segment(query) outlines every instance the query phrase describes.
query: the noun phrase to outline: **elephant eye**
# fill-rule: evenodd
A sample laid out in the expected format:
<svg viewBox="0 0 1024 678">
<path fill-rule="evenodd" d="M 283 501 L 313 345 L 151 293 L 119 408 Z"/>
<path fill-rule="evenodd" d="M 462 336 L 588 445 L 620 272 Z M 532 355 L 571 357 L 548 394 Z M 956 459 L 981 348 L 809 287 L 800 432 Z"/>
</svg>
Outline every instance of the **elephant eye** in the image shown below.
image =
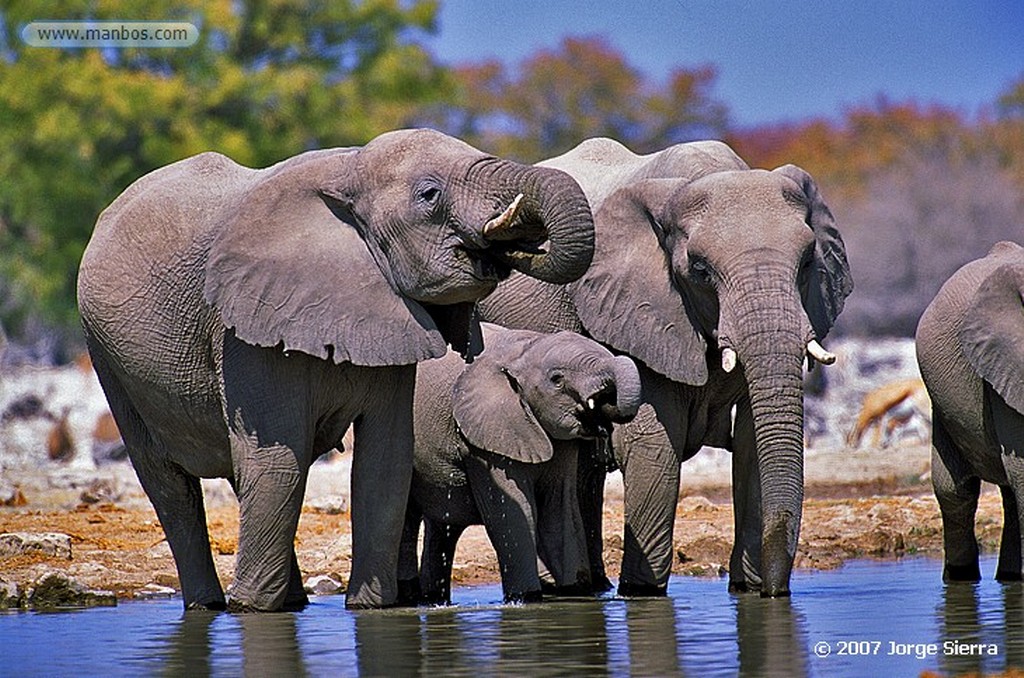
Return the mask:
<svg viewBox="0 0 1024 678">
<path fill-rule="evenodd" d="M 440 195 L 440 189 L 433 187 L 428 187 L 420 192 L 419 199 L 429 204 L 435 204 Z"/>
<path fill-rule="evenodd" d="M 559 387 L 563 384 L 564 380 L 564 374 L 560 372 L 556 371 L 550 374 L 550 380 L 552 384 Z"/>
</svg>

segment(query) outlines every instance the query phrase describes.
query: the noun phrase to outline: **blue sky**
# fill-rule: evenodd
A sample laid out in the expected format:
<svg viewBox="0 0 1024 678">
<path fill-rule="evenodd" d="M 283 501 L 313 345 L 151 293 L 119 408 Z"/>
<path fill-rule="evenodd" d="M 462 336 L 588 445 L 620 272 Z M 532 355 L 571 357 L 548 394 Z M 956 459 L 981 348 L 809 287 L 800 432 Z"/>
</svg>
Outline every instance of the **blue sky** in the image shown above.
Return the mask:
<svg viewBox="0 0 1024 678">
<path fill-rule="evenodd" d="M 439 34 L 427 42 L 442 62 L 451 63 L 497 58 L 512 65 L 539 48 L 555 48 L 564 36 L 601 35 L 626 56 L 629 63 L 657 81 L 663 81 L 672 68 L 712 63 L 719 73 L 712 93 L 729 107 L 733 124 L 743 125 L 795 121 L 811 116 L 839 117 L 847 106 L 873 103 L 879 94 L 895 101 L 915 100 L 923 104 L 941 103 L 973 116 L 1024 74 L 1024 0 L 616 0 L 442 0 Z"/>
</svg>

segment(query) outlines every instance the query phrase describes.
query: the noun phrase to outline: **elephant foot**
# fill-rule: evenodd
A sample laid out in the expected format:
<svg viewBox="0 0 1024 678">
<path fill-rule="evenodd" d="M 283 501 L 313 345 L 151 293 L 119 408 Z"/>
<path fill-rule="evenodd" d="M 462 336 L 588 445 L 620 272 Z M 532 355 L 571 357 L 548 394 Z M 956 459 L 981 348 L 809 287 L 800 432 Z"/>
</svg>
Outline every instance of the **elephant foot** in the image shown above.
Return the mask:
<svg viewBox="0 0 1024 678">
<path fill-rule="evenodd" d="M 729 593 L 740 595 L 761 592 L 761 586 L 758 584 L 754 584 L 741 580 L 736 581 L 730 581 L 728 588 Z"/>
<path fill-rule="evenodd" d="M 969 565 L 953 565 L 946 563 L 943 572 L 943 582 L 979 582 L 981 578 L 979 564 L 976 562 Z"/>
<path fill-rule="evenodd" d="M 610 580 L 602 572 L 598 575 L 593 577 L 590 586 L 590 592 L 593 594 L 600 594 L 612 590 L 614 586 Z"/>
<path fill-rule="evenodd" d="M 186 612 L 193 611 L 221 612 L 227 610 L 227 604 L 223 599 L 204 602 L 194 602 L 185 606 Z"/>
<path fill-rule="evenodd" d="M 253 606 L 233 599 L 229 599 L 227 605 L 227 611 L 234 614 L 245 614 L 266 612 L 269 610 L 263 610 Z"/>
<path fill-rule="evenodd" d="M 294 612 L 304 610 L 309 604 L 309 598 L 303 591 L 301 595 L 289 596 L 285 601 L 281 609 L 283 611 L 287 611 Z"/>
<path fill-rule="evenodd" d="M 787 586 L 786 588 L 770 589 L 762 589 L 759 595 L 763 598 L 780 598 L 791 597 L 791 591 Z"/>
<path fill-rule="evenodd" d="M 997 571 L 995 577 L 996 581 L 1010 583 L 1024 581 L 1024 577 L 1020 571 Z"/>
<path fill-rule="evenodd" d="M 618 589 L 618 595 L 622 597 L 663 597 L 667 596 L 667 584 L 662 585 L 652 584 L 640 584 L 620 581 Z"/>
<path fill-rule="evenodd" d="M 413 607 L 418 605 L 424 601 L 424 596 L 421 590 L 420 582 L 418 577 L 398 581 L 398 591 L 397 606 L 404 607 Z"/>
<path fill-rule="evenodd" d="M 514 604 L 535 603 L 543 601 L 543 592 L 538 590 L 539 591 L 531 591 L 523 593 L 506 594 L 503 601 L 507 604 Z"/>
<path fill-rule="evenodd" d="M 584 582 L 578 582 L 574 584 L 558 586 L 553 584 L 542 583 L 542 594 L 557 597 L 588 597 L 594 594 L 593 588 L 589 580 Z"/>
</svg>

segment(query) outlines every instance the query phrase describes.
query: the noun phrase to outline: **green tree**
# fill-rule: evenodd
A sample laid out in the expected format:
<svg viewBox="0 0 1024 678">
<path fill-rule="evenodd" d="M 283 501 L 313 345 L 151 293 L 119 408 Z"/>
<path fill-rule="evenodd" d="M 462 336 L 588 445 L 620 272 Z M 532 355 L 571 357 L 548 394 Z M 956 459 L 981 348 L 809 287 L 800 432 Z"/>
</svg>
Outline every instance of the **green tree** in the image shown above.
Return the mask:
<svg viewBox="0 0 1024 678">
<path fill-rule="evenodd" d="M 32 316 L 67 328 L 75 327 L 74 282 L 78 263 L 99 212 L 130 183 L 148 171 L 204 150 L 217 150 L 245 164 L 262 167 L 309 148 L 361 144 L 383 131 L 408 125 L 423 106 L 451 97 L 453 82 L 421 44 L 422 38 L 435 31 L 436 2 L 429 0 L 155 0 L 143 5 L 122 0 L 26 0 L 0 9 L 0 312 L 14 333 Z M 54 49 L 26 46 L 19 33 L 29 21 L 44 20 L 184 20 L 199 27 L 199 43 L 183 49 Z"/>
<path fill-rule="evenodd" d="M 460 86 L 457 105 L 440 111 L 438 125 L 476 145 L 505 156 L 531 161 L 566 151 L 588 137 L 608 136 L 619 140 L 637 152 L 649 152 L 681 141 L 720 136 L 727 125 L 726 108 L 710 96 L 716 75 L 712 66 L 673 70 L 665 83 L 654 83 L 627 62 L 621 54 L 601 38 L 566 38 L 557 49 L 536 52 L 513 69 L 495 61 L 460 66 L 455 72 Z"/>
</svg>

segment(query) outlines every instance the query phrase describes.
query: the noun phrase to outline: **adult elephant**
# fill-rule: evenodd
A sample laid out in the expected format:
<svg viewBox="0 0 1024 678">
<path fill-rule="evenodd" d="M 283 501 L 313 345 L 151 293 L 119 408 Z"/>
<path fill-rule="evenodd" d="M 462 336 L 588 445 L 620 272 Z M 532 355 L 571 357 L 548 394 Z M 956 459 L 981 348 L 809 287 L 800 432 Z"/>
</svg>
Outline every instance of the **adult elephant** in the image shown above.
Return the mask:
<svg viewBox="0 0 1024 678">
<path fill-rule="evenodd" d="M 828 364 L 836 359 L 820 346 L 853 288 L 844 247 L 832 215 L 810 174 L 791 164 L 772 171 L 750 169 L 727 145 L 715 141 L 680 144 L 650 155 L 637 155 L 611 139 L 591 139 L 560 157 L 539 164 L 569 172 L 583 187 L 596 217 L 594 262 L 582 278 L 568 286 L 547 284 L 514 275 L 481 305 L 483 318 L 503 325 L 549 331 L 559 327 L 580 330 L 639 361 L 644 401 L 634 422 L 616 430 L 612 447 L 624 477 L 626 523 L 619 593 L 626 595 L 665 595 L 672 559 L 672 535 L 681 463 L 707 444 L 734 450 L 733 477 L 736 539 L 730 562 L 730 590 L 758 590 L 765 596 L 786 595 L 798 539 L 803 497 L 802 373 L 805 356 Z M 604 473 L 595 454 L 580 481 L 593 570 L 602 578 L 600 523 Z"/>
<path fill-rule="evenodd" d="M 592 256 L 592 216 L 579 186 L 562 172 L 499 160 L 436 131 L 406 130 L 382 135 L 361 148 L 313 151 L 261 170 L 247 169 L 216 153 L 204 153 L 156 171 L 133 183 L 101 216 L 82 260 L 78 283 L 79 304 L 90 353 L 136 471 L 157 512 L 176 561 L 186 607 L 224 608 L 225 599 L 210 555 L 199 477 L 229 478 L 240 501 L 240 536 L 230 609 L 273 610 L 301 605 L 306 602 L 293 545 L 308 468 L 315 458 L 338 444 L 350 422 L 356 427 L 352 487 L 353 561 L 347 603 L 350 607 L 379 607 L 395 603 L 397 556 L 412 469 L 412 403 L 416 361 L 444 355 L 447 341 L 464 352 L 479 351 L 479 329 L 472 317 L 473 305 L 514 268 L 545 280 L 567 282 L 583 273 Z"/>
<path fill-rule="evenodd" d="M 976 581 L 980 578 L 978 545 L 973 528 L 982 480 L 999 485 L 1005 513 L 996 578 L 1005 581 L 1020 581 L 1023 575 L 1021 526 L 1024 522 L 1024 320 L 1024 248 L 1010 241 L 996 244 L 987 256 L 963 266 L 944 284 L 921 317 L 916 333 L 917 355 L 922 377 L 933 404 L 932 482 L 942 515 L 945 558 L 944 580 Z"/>
<path fill-rule="evenodd" d="M 590 589 L 588 553 L 577 496 L 577 449 L 582 439 L 608 438 L 615 423 L 626 422 L 635 416 L 640 400 L 640 379 L 634 362 L 625 356 L 615 356 L 595 341 L 570 331 L 549 334 L 484 325 L 485 350 L 468 366 L 455 354 L 422 363 L 417 372 L 414 419 L 415 441 L 414 473 L 400 560 L 399 583 L 410 602 L 450 603 L 451 567 L 458 539 L 468 525 L 483 524 L 497 553 L 506 601 L 539 601 L 543 586 L 538 571 L 538 557 L 549 571 L 555 593 Z M 415 565 L 420 522 L 425 524 L 420 572 Z"/>
</svg>

